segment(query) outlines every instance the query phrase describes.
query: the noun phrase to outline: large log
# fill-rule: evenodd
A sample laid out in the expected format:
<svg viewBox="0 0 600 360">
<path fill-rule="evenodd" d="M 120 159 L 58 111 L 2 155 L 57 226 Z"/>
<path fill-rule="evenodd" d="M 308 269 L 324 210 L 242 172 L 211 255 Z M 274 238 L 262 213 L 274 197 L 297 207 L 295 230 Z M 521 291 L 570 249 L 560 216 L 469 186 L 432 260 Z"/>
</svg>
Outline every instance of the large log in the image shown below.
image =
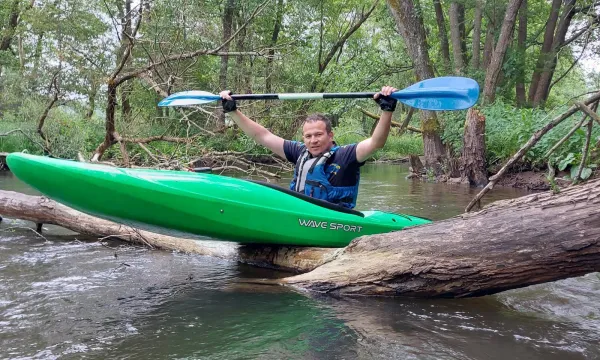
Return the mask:
<svg viewBox="0 0 600 360">
<path fill-rule="evenodd" d="M 161 248 L 221 257 L 252 264 L 309 273 L 282 279 L 276 282 L 318 292 L 351 295 L 398 295 L 432 297 L 456 297 L 479 296 L 534 284 L 562 279 L 600 270 L 600 179 L 586 184 L 570 187 L 559 194 L 541 193 L 516 199 L 497 202 L 476 213 L 465 214 L 429 225 L 393 233 L 360 237 L 343 249 L 297 248 L 288 247 L 242 246 L 169 237 L 133 229 L 89 216 L 47 199 L 0 190 L 0 215 L 63 226 L 80 233 L 97 236 L 112 236 Z"/>
<path fill-rule="evenodd" d="M 83 235 L 102 238 L 111 237 L 138 244 L 142 244 L 154 248 L 217 257 L 282 270 L 297 272 L 304 272 L 309 271 L 329 260 L 339 249 L 308 248 L 304 247 L 262 246 L 239 246 L 235 243 L 190 239 L 163 235 L 137 229 L 88 215 L 61 204 L 42 196 L 31 196 L 16 192 L 0 190 L 0 216 L 31 221 L 40 224 L 51 224 L 61 226 Z"/>
<path fill-rule="evenodd" d="M 600 270 L 600 179 L 580 186 L 572 186 L 555 195 L 550 192 L 535 194 L 516 199 L 495 202 L 476 213 L 468 213 L 443 221 L 398 232 L 364 237 L 355 240 L 331 261 L 308 273 L 282 279 L 282 283 L 317 292 L 347 295 L 371 295 L 433 297 L 459 297 L 480 296 L 535 284 L 573 277 Z"/>
</svg>

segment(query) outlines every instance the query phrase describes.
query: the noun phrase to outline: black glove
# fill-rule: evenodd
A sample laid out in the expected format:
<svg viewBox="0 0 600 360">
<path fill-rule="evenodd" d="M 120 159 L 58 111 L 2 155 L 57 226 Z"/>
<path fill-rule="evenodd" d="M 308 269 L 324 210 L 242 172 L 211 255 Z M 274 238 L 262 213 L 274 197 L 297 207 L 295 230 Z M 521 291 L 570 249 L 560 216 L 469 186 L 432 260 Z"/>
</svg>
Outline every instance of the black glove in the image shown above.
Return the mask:
<svg viewBox="0 0 600 360">
<path fill-rule="evenodd" d="M 378 97 L 375 101 L 376 102 L 380 105 L 381 110 L 393 112 L 396 108 L 397 100 L 389 96 L 385 96 L 380 93 Z"/>
<path fill-rule="evenodd" d="M 232 99 L 230 100 L 222 99 L 222 104 L 224 112 L 225 113 L 231 112 L 237 110 L 236 101 Z M 229 94 L 230 95 L 234 94 L 230 91 Z"/>
</svg>

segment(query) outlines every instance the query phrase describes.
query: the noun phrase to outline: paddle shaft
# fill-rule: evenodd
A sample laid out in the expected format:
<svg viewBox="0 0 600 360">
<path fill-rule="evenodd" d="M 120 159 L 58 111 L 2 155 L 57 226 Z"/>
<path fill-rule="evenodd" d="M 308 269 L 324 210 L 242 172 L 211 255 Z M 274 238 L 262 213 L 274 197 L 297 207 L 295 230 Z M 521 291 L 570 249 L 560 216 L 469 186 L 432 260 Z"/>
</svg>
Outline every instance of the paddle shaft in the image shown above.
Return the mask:
<svg viewBox="0 0 600 360">
<path fill-rule="evenodd" d="M 248 94 L 230 95 L 235 100 L 301 100 L 324 99 L 337 99 L 360 98 L 372 98 L 377 93 L 373 92 L 356 92 L 354 93 L 290 93 L 268 94 Z M 392 97 L 399 99 L 426 98 L 439 96 L 453 98 L 458 98 L 466 96 L 466 92 L 452 89 L 428 89 L 427 92 L 411 90 L 405 90 L 407 89 L 392 93 Z"/>
<path fill-rule="evenodd" d="M 375 93 L 373 92 L 359 92 L 357 93 L 290 93 L 268 94 L 250 94 L 230 95 L 235 100 L 299 100 L 322 99 L 333 99 L 356 98 L 372 98 Z"/>
</svg>

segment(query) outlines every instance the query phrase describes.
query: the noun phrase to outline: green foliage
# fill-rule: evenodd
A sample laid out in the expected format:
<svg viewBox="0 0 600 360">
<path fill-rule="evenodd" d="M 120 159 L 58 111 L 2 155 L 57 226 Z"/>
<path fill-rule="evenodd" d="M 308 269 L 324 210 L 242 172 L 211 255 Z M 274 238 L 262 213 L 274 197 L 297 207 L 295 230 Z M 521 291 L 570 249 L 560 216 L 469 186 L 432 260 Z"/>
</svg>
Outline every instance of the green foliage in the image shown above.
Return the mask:
<svg viewBox="0 0 600 360">
<path fill-rule="evenodd" d="M 383 149 L 376 152 L 372 158 L 376 160 L 383 160 L 403 158 L 411 154 L 423 154 L 423 142 L 420 134 L 406 134 L 399 136 L 396 129 L 392 129 L 390 134 Z M 334 128 L 334 138 L 339 145 L 343 145 L 357 143 L 369 137 L 369 132 L 373 122 L 369 118 L 368 126 L 363 126 L 357 117 L 352 119 L 344 119 L 337 128 Z"/>
<path fill-rule="evenodd" d="M 102 120 L 97 118 L 86 120 L 66 107 L 59 107 L 50 111 L 44 125 L 43 130 L 48 139 L 52 155 L 63 158 L 76 158 L 78 152 L 89 155 L 102 140 L 104 136 L 104 128 Z M 18 129 L 22 130 L 8 136 L 0 137 L 0 152 L 16 152 L 26 150 L 31 153 L 38 154 L 43 154 L 43 141 L 37 132 L 37 121 L 47 105 L 44 101 L 37 99 L 25 99 L 24 105 L 14 112 L 5 111 L 3 118 L 0 122 L 0 133 L 5 133 L 9 131 Z"/>
<path fill-rule="evenodd" d="M 517 108 L 498 100 L 497 102 L 480 110 L 486 115 L 486 140 L 487 162 L 491 168 L 505 162 L 517 152 L 531 137 L 538 130 L 568 108 L 564 106 L 548 111 L 540 109 Z M 575 114 L 569 119 L 560 124 L 549 132 L 531 149 L 524 155 L 522 164 L 540 168 L 545 166 L 548 159 L 544 158 L 545 153 L 552 148 L 579 120 L 582 114 Z M 558 165 L 558 169 L 562 171 L 573 165 L 579 164 L 581 157 L 581 153 L 586 136 L 586 132 L 580 128 L 560 147 L 551 155 L 550 162 Z M 444 123 L 443 139 L 457 151 L 461 150 L 464 125 L 464 114 L 452 113 L 444 116 Z M 600 130 L 596 126 L 592 136 L 600 136 Z M 586 169 L 585 174 L 589 174 Z"/>
<path fill-rule="evenodd" d="M 152 88 L 157 84 L 163 91 L 204 90 L 216 93 L 224 86 L 238 93 L 260 93 L 266 91 L 268 78 L 273 92 L 300 92 L 319 91 L 336 92 L 375 91 L 386 85 L 404 88 L 414 82 L 413 63 L 408 54 L 405 41 L 398 35 L 396 23 L 383 1 L 352 36 L 344 38 L 345 32 L 352 28 L 360 14 L 371 6 L 371 0 L 323 1 L 283 1 L 283 18 L 276 44 L 272 44 L 278 1 L 271 2 L 220 52 L 231 51 L 245 55 L 228 57 L 227 78 L 220 76 L 223 57 L 215 53 L 188 58 L 177 58 L 180 54 L 217 49 L 223 43 L 222 1 L 156 0 L 147 4 L 131 56 L 119 74 L 137 70 L 170 57 L 174 59 L 142 73 L 150 79 L 133 78 L 119 87 L 116 114 L 116 130 L 124 137 L 131 138 L 164 135 L 183 137 L 204 134 L 197 126 L 217 131 L 215 136 L 200 136 L 196 143 L 187 145 L 157 141 L 147 145 L 153 152 L 189 158 L 203 150 L 269 152 L 233 127 L 219 132 L 223 125 L 215 114 L 216 103 L 185 111 L 196 126 L 185 122 L 177 111 L 156 109 L 160 97 Z M 108 80 L 119 62 L 126 40 L 120 36 L 124 1 L 89 1 L 66 0 L 58 2 L 19 2 L 20 17 L 10 49 L 0 53 L 0 133 L 21 128 L 28 136 L 16 133 L 0 138 L 0 151 L 42 152 L 36 123 L 55 91 L 51 84 L 55 75 L 60 89 L 60 105 L 51 110 L 44 126 L 54 155 L 72 158 L 80 151 L 89 156 L 104 139 Z M 487 155 L 491 167 L 511 157 L 533 133 L 563 109 L 569 99 L 600 84 L 600 76 L 577 65 L 552 87 L 546 106 L 554 111 L 514 109 L 516 77 L 523 73 L 528 84 L 535 68 L 550 6 L 549 1 L 529 0 L 527 49 L 524 55 L 511 46 L 507 52 L 498 89 L 498 101 L 482 109 L 487 118 Z M 353 143 L 368 137 L 373 121 L 360 113 L 358 107 L 374 112 L 377 108 L 371 100 L 243 102 L 242 111 L 280 136 L 298 138 L 299 123 L 305 114 L 322 112 L 337 120 L 336 139 L 342 144 Z M 437 76 L 450 75 L 452 70 L 443 68 L 439 31 L 432 2 L 419 1 L 418 6 L 428 37 L 429 53 Z M 374 158 L 383 159 L 423 153 L 422 137 L 410 133 L 399 136 L 393 131 L 385 146 Z M 462 146 L 465 111 L 439 113 L 443 140 L 458 152 Z M 579 130 L 552 157 L 551 161 L 570 170 L 579 166 L 585 131 Z M 543 155 L 574 122 L 567 121 L 549 134 L 525 156 L 525 161 L 534 166 L 544 166 Z M 485 14 L 482 25 L 482 45 L 493 16 L 501 21 L 507 1 L 485 2 Z M 246 22 L 261 0 L 236 0 L 234 32 Z M 570 69 L 579 50 L 566 47 L 560 50 L 554 81 Z M 6 32 L 7 20 L 13 8 L 13 0 L 1 2 L 0 9 L 3 36 Z M 150 162 L 150 156 L 137 145 L 128 145 L 132 158 Z M 486 68 L 468 68 L 463 74 L 484 83 Z M 133 109 L 130 119 L 122 116 L 123 93 Z M 103 158 L 121 157 L 119 149 L 113 145 Z M 448 8 L 451 2 L 442 2 L 449 36 Z M 475 0 L 460 0 L 468 10 L 474 8 Z M 466 11 L 465 24 L 472 24 L 474 11 Z M 581 176 L 587 175 L 595 160 L 588 160 Z M 93 99 L 95 103 L 93 118 L 85 118 Z M 467 37 L 467 58 L 472 58 L 473 48 Z M 577 13 L 574 22 L 583 23 L 585 14 Z M 415 115 L 413 125 L 419 127 L 419 116 Z M 499 37 L 497 28 L 490 36 Z"/>
</svg>

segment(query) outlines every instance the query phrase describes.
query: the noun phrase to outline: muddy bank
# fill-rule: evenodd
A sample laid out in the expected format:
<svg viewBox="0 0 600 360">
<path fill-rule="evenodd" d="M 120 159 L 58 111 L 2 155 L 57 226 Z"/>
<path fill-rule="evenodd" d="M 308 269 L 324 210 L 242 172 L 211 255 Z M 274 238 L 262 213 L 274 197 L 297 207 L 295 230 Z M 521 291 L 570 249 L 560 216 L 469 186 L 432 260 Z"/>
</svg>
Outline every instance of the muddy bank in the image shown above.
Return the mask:
<svg viewBox="0 0 600 360">
<path fill-rule="evenodd" d="M 505 174 L 497 183 L 497 186 L 501 186 L 518 188 L 522 188 L 530 190 L 546 190 L 550 189 L 550 185 L 548 181 L 546 172 L 524 171 L 526 172 L 510 173 Z M 568 182 L 557 178 L 556 181 L 559 186 L 566 185 Z"/>
</svg>

